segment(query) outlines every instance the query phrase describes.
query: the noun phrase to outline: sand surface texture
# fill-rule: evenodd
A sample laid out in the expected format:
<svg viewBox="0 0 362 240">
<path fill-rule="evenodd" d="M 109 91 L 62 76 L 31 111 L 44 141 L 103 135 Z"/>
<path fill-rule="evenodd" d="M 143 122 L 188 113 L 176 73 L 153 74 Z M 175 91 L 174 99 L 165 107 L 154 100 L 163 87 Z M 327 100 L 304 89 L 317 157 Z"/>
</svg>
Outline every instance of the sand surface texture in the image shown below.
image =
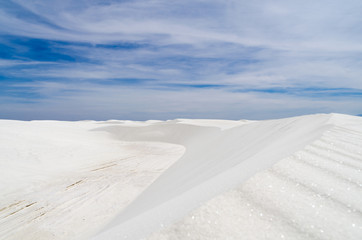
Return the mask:
<svg viewBox="0 0 362 240">
<path fill-rule="evenodd" d="M 1 120 L 0 128 L 0 239 L 92 239 L 96 240 L 115 239 L 330 239 L 362 239 L 362 118 L 337 114 L 320 114 L 283 119 L 260 121 L 242 121 L 184 119 L 140 122 L 109 120 L 105 122 L 86 121 L 76 122 L 36 121 L 26 122 Z"/>
</svg>

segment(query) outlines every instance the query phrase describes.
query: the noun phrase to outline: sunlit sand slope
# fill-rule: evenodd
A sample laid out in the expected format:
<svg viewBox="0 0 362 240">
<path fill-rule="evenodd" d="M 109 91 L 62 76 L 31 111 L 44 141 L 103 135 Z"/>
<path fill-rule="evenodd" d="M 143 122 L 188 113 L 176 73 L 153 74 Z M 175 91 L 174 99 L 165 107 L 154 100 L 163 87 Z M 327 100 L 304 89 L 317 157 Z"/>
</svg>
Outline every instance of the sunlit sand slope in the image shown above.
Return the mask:
<svg viewBox="0 0 362 240">
<path fill-rule="evenodd" d="M 346 124 L 350 121 L 355 125 L 361 124 L 360 119 L 356 118 L 356 124 L 353 117 L 332 114 L 330 115 L 315 115 L 284 119 L 253 122 L 242 122 L 238 125 L 228 128 L 212 128 L 208 122 L 207 127 L 194 126 L 191 121 L 185 122 L 168 122 L 143 128 L 136 131 L 126 128 L 115 127 L 107 130 L 122 139 L 135 140 L 162 141 L 180 144 L 186 146 L 186 152 L 183 157 L 170 167 L 133 202 L 118 215 L 107 228 L 93 239 L 139 239 L 145 237 L 149 234 L 183 218 L 184 215 L 204 202 L 226 191 L 237 187 L 258 172 L 271 168 L 274 164 L 283 159 L 292 156 L 309 145 L 324 138 L 326 133 Z M 188 232 L 180 226 L 182 228 L 175 227 L 167 233 L 162 233 L 163 237 L 167 236 L 171 239 L 180 235 L 179 239 L 186 237 Z M 208 239 L 212 236 L 218 237 L 217 233 L 211 233 L 203 239 Z M 199 229 L 195 225 L 195 232 L 200 232 L 201 236 L 204 229 Z M 222 230 L 218 233 L 228 237 L 228 233 Z M 209 224 L 209 228 L 218 229 Z M 239 229 L 234 229 L 237 233 Z"/>
<path fill-rule="evenodd" d="M 306 146 L 280 161 L 271 168 L 256 175 L 236 188 L 212 199 L 173 225 L 152 235 L 148 240 L 179 239 L 337 239 L 362 239 L 362 123 L 361 119 L 336 115 L 329 121 L 335 125 L 324 133 L 321 137 Z"/>
</svg>

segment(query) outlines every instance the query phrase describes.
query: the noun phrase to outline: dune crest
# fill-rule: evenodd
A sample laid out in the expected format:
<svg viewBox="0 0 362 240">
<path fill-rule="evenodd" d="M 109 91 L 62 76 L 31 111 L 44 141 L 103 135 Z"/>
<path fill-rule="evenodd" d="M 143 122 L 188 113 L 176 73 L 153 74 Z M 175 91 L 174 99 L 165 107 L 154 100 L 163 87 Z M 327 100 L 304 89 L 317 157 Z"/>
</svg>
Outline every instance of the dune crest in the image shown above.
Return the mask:
<svg viewBox="0 0 362 240">
<path fill-rule="evenodd" d="M 116 217 L 109 226 L 109 230 L 102 233 L 94 239 L 109 239 L 121 237 L 134 239 L 138 239 L 179 219 L 186 213 L 213 197 L 239 185 L 259 171 L 267 169 L 280 160 L 291 155 L 319 138 L 327 131 L 335 126 L 336 122 L 344 118 L 348 118 L 340 122 L 345 122 L 349 117 L 333 114 L 328 115 L 322 114 L 283 119 L 252 122 L 224 130 L 207 127 L 200 128 L 193 125 L 189 120 L 187 124 L 172 125 L 172 123 L 162 123 L 140 129 L 138 133 L 129 134 L 127 128 L 107 129 L 120 138 L 131 140 L 164 141 L 185 145 L 186 153 L 174 164 L 168 169 L 130 205 Z"/>
<path fill-rule="evenodd" d="M 174 224 L 151 235 L 147 240 L 182 239 L 305 239 L 361 239 L 362 233 L 362 137 L 362 120 L 336 114 L 328 121 L 333 124 L 333 127 L 323 132 L 322 136 L 289 156 L 276 163 L 273 167 L 258 173 L 237 187 L 213 198 L 202 205 Z"/>
</svg>

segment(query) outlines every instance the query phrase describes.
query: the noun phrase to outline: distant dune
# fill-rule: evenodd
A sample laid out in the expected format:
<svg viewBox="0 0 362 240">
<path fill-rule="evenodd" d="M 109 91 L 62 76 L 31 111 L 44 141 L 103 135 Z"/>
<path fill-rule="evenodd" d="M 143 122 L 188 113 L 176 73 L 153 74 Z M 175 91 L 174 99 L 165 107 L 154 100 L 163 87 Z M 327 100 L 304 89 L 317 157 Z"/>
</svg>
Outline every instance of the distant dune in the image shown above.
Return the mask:
<svg viewBox="0 0 362 240">
<path fill-rule="evenodd" d="M 0 120 L 0 239 L 12 240 L 25 239 L 91 239 L 96 240 L 129 239 L 168 240 L 181 239 L 362 239 L 362 117 L 337 114 L 318 114 L 266 121 L 186 119 L 141 122 L 114 120 L 100 122 L 92 121 L 67 122 L 51 121 L 23 121 Z"/>
</svg>

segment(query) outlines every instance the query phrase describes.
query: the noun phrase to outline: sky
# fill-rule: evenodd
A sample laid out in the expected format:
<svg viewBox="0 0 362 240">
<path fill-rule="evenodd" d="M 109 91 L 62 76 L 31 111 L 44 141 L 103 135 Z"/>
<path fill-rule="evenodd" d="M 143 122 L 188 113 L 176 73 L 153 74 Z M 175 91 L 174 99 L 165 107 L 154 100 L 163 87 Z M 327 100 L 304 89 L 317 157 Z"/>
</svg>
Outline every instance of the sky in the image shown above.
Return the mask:
<svg viewBox="0 0 362 240">
<path fill-rule="evenodd" d="M 362 0 L 307 0 L 301 1 L 279 0 L 184 0 L 180 1 L 162 0 L 0 0 L 0 119 L 34 120 L 39 119 L 70 120 L 92 120 L 125 119 L 134 120 L 190 118 L 247 119 L 273 119 L 308 114 L 335 112 L 356 115 L 362 114 Z"/>
</svg>

